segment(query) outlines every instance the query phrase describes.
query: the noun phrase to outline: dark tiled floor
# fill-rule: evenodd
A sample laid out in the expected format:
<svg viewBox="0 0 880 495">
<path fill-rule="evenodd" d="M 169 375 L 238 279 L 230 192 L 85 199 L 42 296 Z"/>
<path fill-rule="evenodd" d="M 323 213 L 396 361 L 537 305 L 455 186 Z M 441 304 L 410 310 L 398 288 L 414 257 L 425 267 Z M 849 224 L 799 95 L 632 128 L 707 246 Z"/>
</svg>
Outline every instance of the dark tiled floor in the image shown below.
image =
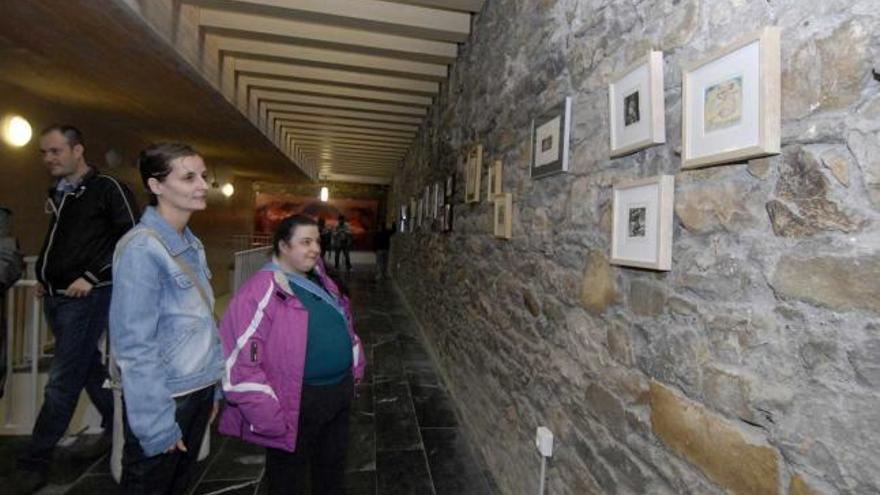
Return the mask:
<svg viewBox="0 0 880 495">
<path fill-rule="evenodd" d="M 351 495 L 493 495 L 496 491 L 481 462 L 467 442 L 459 426 L 454 405 L 418 334 L 418 326 L 390 285 L 373 283 L 369 269 L 356 270 L 347 279 L 351 291 L 357 330 L 364 343 L 368 358 L 368 371 L 352 410 L 347 479 L 347 492 Z M 214 434 L 212 438 L 212 455 L 200 464 L 197 479 L 192 494 L 256 495 L 268 493 L 264 478 L 262 449 L 242 442 Z M 91 494 L 112 495 L 118 490 L 109 473 L 107 459 L 92 462 L 65 462 L 54 465 L 49 485 L 38 493 L 42 495 L 82 495 Z M 14 459 L 26 440 L 22 437 L 0 437 L 0 478 L 8 477 L 14 468 Z M 7 483 L 0 479 L 0 487 Z"/>
</svg>

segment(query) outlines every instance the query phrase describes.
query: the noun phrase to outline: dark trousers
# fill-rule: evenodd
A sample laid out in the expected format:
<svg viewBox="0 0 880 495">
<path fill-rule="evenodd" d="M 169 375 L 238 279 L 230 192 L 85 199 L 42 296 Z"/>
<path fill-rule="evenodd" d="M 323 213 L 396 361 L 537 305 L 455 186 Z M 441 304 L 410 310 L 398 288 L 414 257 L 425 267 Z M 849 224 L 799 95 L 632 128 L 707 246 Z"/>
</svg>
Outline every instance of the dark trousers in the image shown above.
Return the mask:
<svg viewBox="0 0 880 495">
<path fill-rule="evenodd" d="M 102 387 L 107 375 L 106 367 L 101 361 L 101 353 L 97 346 L 100 337 L 107 328 L 111 287 L 94 288 L 87 297 L 71 298 L 63 296 L 44 296 L 43 301 L 46 318 L 55 337 L 55 350 L 44 392 L 44 401 L 35 423 L 30 443 L 24 455 L 19 461 L 19 466 L 24 469 L 45 471 L 49 465 L 54 447 L 64 434 L 75 410 L 81 391 L 85 388 L 89 397 L 102 416 L 105 430 L 109 429 L 113 419 L 113 401 L 111 391 Z"/>
<path fill-rule="evenodd" d="M 127 416 L 123 415 L 125 445 L 123 450 L 122 467 L 122 475 L 119 493 L 123 495 L 160 495 L 185 493 L 191 481 L 203 437 L 209 421 L 213 405 L 214 386 L 206 388 L 175 399 L 176 405 L 175 419 L 182 432 L 182 440 L 188 452 L 176 450 L 171 453 L 164 453 L 150 457 L 145 456 L 140 444 L 129 427 Z"/>
<path fill-rule="evenodd" d="M 335 249 L 335 261 L 334 265 L 337 270 L 339 268 L 340 254 L 343 254 L 345 259 L 346 269 L 350 270 L 352 266 L 350 259 L 350 247 L 339 247 Z"/>
<path fill-rule="evenodd" d="M 345 495 L 344 478 L 349 430 L 349 413 L 353 392 L 353 383 L 350 377 L 340 384 L 327 386 L 303 386 L 296 447 L 293 453 L 278 449 L 267 448 L 266 459 L 266 472 L 270 495 L 300 495 L 305 494 L 307 466 L 310 470 L 311 493 L 323 495 Z"/>
</svg>

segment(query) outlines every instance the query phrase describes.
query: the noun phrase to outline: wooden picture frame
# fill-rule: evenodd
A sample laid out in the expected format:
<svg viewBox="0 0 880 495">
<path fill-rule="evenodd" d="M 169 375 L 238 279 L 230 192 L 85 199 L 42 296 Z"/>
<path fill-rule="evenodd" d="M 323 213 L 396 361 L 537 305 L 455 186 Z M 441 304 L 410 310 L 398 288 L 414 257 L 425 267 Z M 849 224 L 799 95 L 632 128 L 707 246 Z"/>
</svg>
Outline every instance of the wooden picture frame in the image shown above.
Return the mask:
<svg viewBox="0 0 880 495">
<path fill-rule="evenodd" d="M 569 168 L 569 160 L 571 125 L 572 97 L 566 97 L 562 102 L 532 121 L 530 146 L 531 150 L 531 178 L 536 179 L 567 172 Z"/>
<path fill-rule="evenodd" d="M 780 44 L 781 30 L 777 27 L 766 27 L 739 40 L 701 59 L 682 66 L 682 169 L 689 169 L 740 161 L 779 153 L 781 149 L 781 65 Z"/>
<path fill-rule="evenodd" d="M 609 95 L 609 121 L 610 155 L 616 157 L 628 154 L 666 141 L 665 130 L 665 118 L 663 64 L 663 53 L 659 51 L 649 51 L 647 55 L 634 64 L 615 76 L 608 89 Z"/>
<path fill-rule="evenodd" d="M 497 195 L 493 198 L 494 204 L 494 208 L 493 231 L 496 238 L 507 239 L 511 239 L 512 235 L 512 193 L 502 193 Z"/>
<path fill-rule="evenodd" d="M 615 184 L 613 188 L 613 213 L 611 259 L 612 264 L 666 271 L 671 270 L 672 232 L 674 192 L 674 175 L 661 175 L 653 177 Z"/>
<path fill-rule="evenodd" d="M 495 195 L 502 192 L 503 165 L 501 160 L 496 160 L 488 167 L 487 182 L 487 198 L 494 202 Z"/>
<path fill-rule="evenodd" d="M 480 182 L 482 171 L 482 160 L 483 148 L 481 144 L 477 144 L 468 150 L 465 162 L 466 181 L 465 190 L 465 201 L 468 203 L 478 203 L 480 200 Z"/>
</svg>

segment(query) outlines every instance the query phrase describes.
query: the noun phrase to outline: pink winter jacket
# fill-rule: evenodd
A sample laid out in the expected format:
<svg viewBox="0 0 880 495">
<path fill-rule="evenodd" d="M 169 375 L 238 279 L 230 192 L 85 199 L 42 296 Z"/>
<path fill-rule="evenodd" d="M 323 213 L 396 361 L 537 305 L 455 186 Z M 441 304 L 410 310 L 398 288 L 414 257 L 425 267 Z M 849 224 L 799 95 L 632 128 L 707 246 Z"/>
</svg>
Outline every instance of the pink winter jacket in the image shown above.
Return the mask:
<svg viewBox="0 0 880 495">
<path fill-rule="evenodd" d="M 223 434 L 240 438 L 251 443 L 294 452 L 296 443 L 306 351 L 308 314 L 305 308 L 290 290 L 284 272 L 262 269 L 242 285 L 231 301 L 220 325 L 220 332 L 225 359 L 225 369 L 222 381 L 226 404 L 219 423 L 219 431 Z M 349 322 L 348 328 L 353 344 L 353 371 L 355 384 L 362 379 L 365 366 L 365 355 L 359 339 L 353 328 L 349 300 L 343 297 L 341 301 Z M 323 285 L 339 298 L 338 286 L 318 267 Z"/>
</svg>

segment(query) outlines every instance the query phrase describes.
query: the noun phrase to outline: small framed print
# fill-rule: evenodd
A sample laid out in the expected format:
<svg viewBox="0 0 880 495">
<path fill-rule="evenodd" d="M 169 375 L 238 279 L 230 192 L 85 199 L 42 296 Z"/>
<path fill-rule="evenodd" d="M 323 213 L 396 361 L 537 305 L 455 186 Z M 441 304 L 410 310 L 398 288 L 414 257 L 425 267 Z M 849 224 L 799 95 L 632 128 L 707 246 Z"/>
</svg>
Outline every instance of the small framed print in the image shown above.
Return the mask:
<svg viewBox="0 0 880 495">
<path fill-rule="evenodd" d="M 402 205 L 399 207 L 398 226 L 398 232 L 403 233 L 407 232 L 407 223 L 409 215 L 408 209 L 407 205 Z"/>
<path fill-rule="evenodd" d="M 776 27 L 767 27 L 740 40 L 701 60 L 683 65 L 682 72 L 682 101 L 683 123 L 682 168 L 689 169 L 750 159 L 780 153 L 781 115 L 780 94 L 781 90 L 780 29 Z"/>
<path fill-rule="evenodd" d="M 637 180 L 615 185 L 613 191 L 613 219 L 611 264 L 665 271 L 671 270 L 672 227 L 673 215 L 674 175 L 661 175 L 652 178 Z"/>
<path fill-rule="evenodd" d="M 609 84 L 609 101 L 610 149 L 612 157 L 624 155 L 656 144 L 665 143 L 665 118 L 663 84 L 663 54 L 659 51 L 650 51 L 647 56 L 615 77 L 613 82 Z"/>
<path fill-rule="evenodd" d="M 432 206 L 435 213 L 435 218 L 441 219 L 442 214 L 441 207 L 442 209 L 444 195 L 443 192 L 443 183 L 439 181 L 434 183 L 434 202 Z"/>
<path fill-rule="evenodd" d="M 531 140 L 531 177 L 535 179 L 569 171 L 569 147 L 571 124 L 571 115 L 572 97 L 566 97 L 564 101 L 541 116 L 532 121 Z"/>
<path fill-rule="evenodd" d="M 454 180 L 455 174 L 449 174 L 446 179 L 445 186 L 444 190 L 446 198 L 452 198 L 454 190 Z"/>
<path fill-rule="evenodd" d="M 496 160 L 489 166 L 487 178 L 487 197 L 489 200 L 494 201 L 495 195 L 502 193 L 502 185 L 503 169 L 501 160 Z"/>
<path fill-rule="evenodd" d="M 494 215 L 493 230 L 495 238 L 510 239 L 512 236 L 512 193 L 502 193 L 497 195 L 493 198 L 494 202 Z"/>
<path fill-rule="evenodd" d="M 424 201 L 422 197 L 418 198 L 417 222 L 417 227 L 420 228 L 422 227 L 424 218 Z"/>
<path fill-rule="evenodd" d="M 444 232 L 450 232 L 452 229 L 452 205 L 448 203 L 443 205 L 442 212 L 443 212 L 442 216 L 441 229 Z"/>
<path fill-rule="evenodd" d="M 466 202 L 471 203 L 479 202 L 480 194 L 480 182 L 482 171 L 482 158 L 483 150 L 481 144 L 477 144 L 468 151 L 465 163 L 466 178 L 465 191 L 465 198 Z"/>
<path fill-rule="evenodd" d="M 417 201 L 415 197 L 411 197 L 409 203 L 409 213 L 410 217 L 408 224 L 409 232 L 414 232 L 418 220 Z"/>
<path fill-rule="evenodd" d="M 430 206 L 431 204 L 430 199 L 431 189 L 430 185 L 426 185 L 424 189 L 422 198 L 423 202 L 423 209 L 424 219 L 427 221 L 433 217 Z"/>
</svg>

